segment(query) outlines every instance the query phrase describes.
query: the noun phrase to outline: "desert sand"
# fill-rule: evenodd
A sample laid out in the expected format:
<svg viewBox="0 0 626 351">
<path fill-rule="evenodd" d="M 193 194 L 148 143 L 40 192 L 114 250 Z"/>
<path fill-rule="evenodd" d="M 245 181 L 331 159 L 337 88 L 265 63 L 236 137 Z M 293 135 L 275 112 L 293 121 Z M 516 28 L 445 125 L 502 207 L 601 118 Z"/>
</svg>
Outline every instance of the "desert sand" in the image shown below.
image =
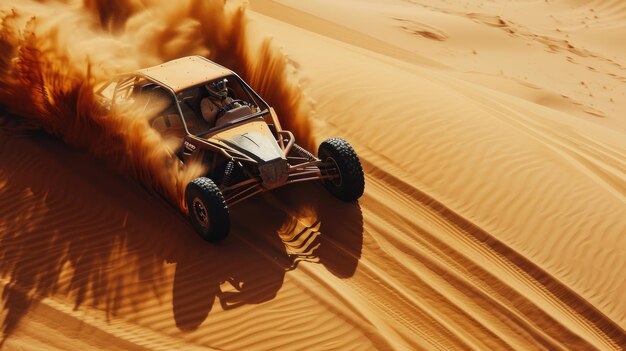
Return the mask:
<svg viewBox="0 0 626 351">
<path fill-rule="evenodd" d="M 626 348 L 626 88 L 626 3 L 616 0 L 477 1 L 377 0 L 252 0 L 244 4 L 186 0 L 65 1 L 2 0 L 0 45 L 0 284 L 2 291 L 0 348 L 26 350 L 140 349 L 161 350 L 385 350 L 520 349 L 617 350 Z M 196 235 L 177 206 L 185 182 L 198 173 L 165 160 L 167 145 L 139 118 L 99 115 L 92 98 L 93 87 L 113 75 L 190 54 L 202 54 L 242 74 L 276 108 L 283 122 L 311 149 L 327 137 L 340 136 L 350 141 L 359 154 L 366 174 L 366 192 L 357 204 L 339 203 L 318 184 L 287 187 L 249 200 L 232 208 L 233 229 L 228 239 L 218 245 L 205 243 Z"/>
</svg>

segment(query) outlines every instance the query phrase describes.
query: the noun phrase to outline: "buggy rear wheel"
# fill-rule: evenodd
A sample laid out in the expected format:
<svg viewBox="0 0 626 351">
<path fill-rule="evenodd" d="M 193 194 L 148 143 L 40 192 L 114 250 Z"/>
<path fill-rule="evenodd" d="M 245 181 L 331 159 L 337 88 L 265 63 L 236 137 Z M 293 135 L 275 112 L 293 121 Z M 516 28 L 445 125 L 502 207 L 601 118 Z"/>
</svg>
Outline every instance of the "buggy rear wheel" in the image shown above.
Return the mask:
<svg viewBox="0 0 626 351">
<path fill-rule="evenodd" d="M 211 242 L 217 242 L 222 240 L 228 235 L 230 228 L 229 210 L 223 195 L 215 184 L 211 179 L 204 177 L 200 177 L 195 179 L 187 185 L 185 196 L 186 203 L 188 208 L 190 221 L 193 227 L 204 240 Z"/>
<path fill-rule="evenodd" d="M 332 138 L 321 143 L 318 150 L 318 158 L 325 164 L 319 167 L 323 175 L 328 176 L 333 176 L 333 178 L 324 179 L 323 183 L 329 192 L 342 201 L 351 202 L 356 200 L 361 197 L 364 191 L 364 174 L 357 154 L 348 142 L 339 138 Z"/>
</svg>

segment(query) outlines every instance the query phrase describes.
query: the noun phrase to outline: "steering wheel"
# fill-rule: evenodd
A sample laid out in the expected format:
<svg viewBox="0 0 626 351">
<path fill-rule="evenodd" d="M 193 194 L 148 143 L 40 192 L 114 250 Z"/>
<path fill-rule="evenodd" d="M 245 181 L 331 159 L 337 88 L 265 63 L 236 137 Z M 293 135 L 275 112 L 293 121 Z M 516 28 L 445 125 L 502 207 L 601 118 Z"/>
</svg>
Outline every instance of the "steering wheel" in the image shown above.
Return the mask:
<svg viewBox="0 0 626 351">
<path fill-rule="evenodd" d="M 246 101 L 244 100 L 236 99 L 225 105 L 219 109 L 216 115 L 216 119 L 217 118 L 221 117 L 224 113 L 241 106 L 245 106 L 252 107 L 253 105 Z"/>
<path fill-rule="evenodd" d="M 233 98 L 235 97 L 235 93 L 234 89 L 233 89 L 230 87 L 225 88 L 227 89 L 227 96 Z"/>
</svg>

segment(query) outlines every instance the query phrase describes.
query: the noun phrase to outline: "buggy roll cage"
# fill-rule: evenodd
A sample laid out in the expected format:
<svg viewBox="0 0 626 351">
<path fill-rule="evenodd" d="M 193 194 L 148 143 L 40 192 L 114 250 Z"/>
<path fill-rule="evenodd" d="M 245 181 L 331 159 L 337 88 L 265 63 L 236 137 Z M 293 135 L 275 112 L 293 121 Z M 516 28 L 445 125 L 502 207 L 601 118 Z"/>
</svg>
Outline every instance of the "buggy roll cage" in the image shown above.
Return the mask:
<svg viewBox="0 0 626 351">
<path fill-rule="evenodd" d="M 126 93 L 128 95 L 120 98 L 126 99 L 130 97 L 131 92 L 129 88 L 134 86 L 140 79 L 144 79 L 164 89 L 172 96 L 186 135 L 195 137 L 206 136 L 227 128 L 229 125 L 212 128 L 205 132 L 196 135 L 190 132 L 187 126 L 176 91 L 173 88 L 161 81 L 141 72 L 134 72 L 118 75 L 115 79 L 110 81 L 97 90 L 96 94 L 103 96 L 102 92 L 113 83 L 117 82 L 111 98 L 113 108 L 120 94 Z M 229 72 L 229 74 L 218 78 L 224 78 L 229 76 L 233 76 L 241 86 L 243 91 L 248 95 L 248 98 L 256 103 L 260 103 L 262 110 L 260 111 L 233 121 L 233 124 L 269 114 L 275 126 L 277 132 L 281 131 L 280 124 L 269 105 L 236 73 L 231 71 L 226 68 L 203 57 L 199 56 L 198 57 Z M 207 83 L 205 82 L 185 87 L 184 90 L 195 89 Z"/>
<path fill-rule="evenodd" d="M 105 97 L 102 93 L 115 82 L 117 83 L 110 98 L 113 109 L 118 99 L 128 99 L 132 93 L 131 87 L 135 87 L 139 80 L 143 79 L 164 89 L 173 97 L 178 115 L 187 137 L 202 143 L 207 148 L 224 156 L 233 161 L 247 163 L 260 164 L 257 160 L 225 144 L 219 144 L 211 140 L 211 136 L 239 125 L 247 121 L 257 120 L 267 123 L 264 117 L 269 114 L 274 126 L 274 134 L 283 155 L 289 162 L 288 177 L 284 185 L 302 182 L 327 179 L 335 179 L 340 175 L 337 169 L 329 168 L 325 161 L 321 160 L 295 143 L 295 137 L 290 131 L 282 130 L 280 123 L 273 109 L 236 73 L 203 57 L 197 57 L 225 70 L 225 74 L 209 79 L 211 80 L 229 77 L 234 77 L 250 100 L 255 102 L 261 111 L 239 118 L 225 125 L 218 127 L 214 127 L 197 135 L 190 133 L 182 111 L 176 90 L 167 84 L 143 72 L 135 72 L 118 75 L 115 79 L 104 84 L 95 94 Z M 257 177 L 253 177 L 234 184 L 219 186 L 227 203 L 231 206 L 257 194 L 269 190 L 263 187 L 261 180 Z M 206 84 L 206 80 L 202 82 L 187 86 L 179 91 L 194 89 Z M 293 148 L 294 153 L 290 154 Z"/>
</svg>

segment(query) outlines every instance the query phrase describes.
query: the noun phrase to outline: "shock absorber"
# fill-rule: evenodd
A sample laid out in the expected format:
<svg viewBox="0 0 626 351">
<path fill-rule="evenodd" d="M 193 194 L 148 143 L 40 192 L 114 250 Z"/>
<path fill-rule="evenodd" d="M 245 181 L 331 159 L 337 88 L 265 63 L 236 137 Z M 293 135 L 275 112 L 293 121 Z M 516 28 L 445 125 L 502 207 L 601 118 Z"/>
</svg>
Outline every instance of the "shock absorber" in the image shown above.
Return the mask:
<svg viewBox="0 0 626 351">
<path fill-rule="evenodd" d="M 311 153 L 297 144 L 294 143 L 292 147 L 292 150 L 298 155 L 302 157 L 308 159 L 306 160 L 311 160 L 315 159 L 315 156 Z"/>
<path fill-rule="evenodd" d="M 226 164 L 222 182 L 223 185 L 226 186 L 230 185 L 231 180 L 234 169 L 234 162 L 235 161 L 231 160 Z"/>
</svg>

